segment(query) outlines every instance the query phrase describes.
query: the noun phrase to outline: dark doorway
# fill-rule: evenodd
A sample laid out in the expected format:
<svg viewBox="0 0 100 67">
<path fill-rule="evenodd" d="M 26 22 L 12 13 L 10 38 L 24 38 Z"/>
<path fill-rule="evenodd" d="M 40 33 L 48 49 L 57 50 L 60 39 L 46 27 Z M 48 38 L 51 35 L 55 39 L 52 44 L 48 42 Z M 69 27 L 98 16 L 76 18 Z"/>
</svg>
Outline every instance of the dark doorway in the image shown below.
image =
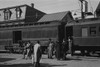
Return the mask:
<svg viewBox="0 0 100 67">
<path fill-rule="evenodd" d="M 69 36 L 73 36 L 73 27 L 71 25 L 70 27 L 66 27 L 66 33 L 65 31 L 66 35 L 67 40 Z"/>
<path fill-rule="evenodd" d="M 19 40 L 22 40 L 22 35 L 21 31 L 13 31 L 13 43 L 18 43 Z"/>
<path fill-rule="evenodd" d="M 59 25 L 58 28 L 58 39 L 61 43 L 65 37 L 65 26 L 63 25 Z"/>
</svg>

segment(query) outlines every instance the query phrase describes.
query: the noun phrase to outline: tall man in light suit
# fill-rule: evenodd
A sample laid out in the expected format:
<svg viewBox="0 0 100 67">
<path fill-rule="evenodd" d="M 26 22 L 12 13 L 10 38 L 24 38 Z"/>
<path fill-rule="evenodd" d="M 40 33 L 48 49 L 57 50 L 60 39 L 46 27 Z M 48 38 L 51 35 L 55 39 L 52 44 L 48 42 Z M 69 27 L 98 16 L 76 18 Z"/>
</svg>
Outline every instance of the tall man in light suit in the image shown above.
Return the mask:
<svg viewBox="0 0 100 67">
<path fill-rule="evenodd" d="M 40 65 L 40 61 L 42 54 L 40 43 L 40 41 L 36 41 L 38 42 L 34 45 L 34 58 L 33 56 L 34 60 L 34 67 L 39 67 Z"/>
</svg>

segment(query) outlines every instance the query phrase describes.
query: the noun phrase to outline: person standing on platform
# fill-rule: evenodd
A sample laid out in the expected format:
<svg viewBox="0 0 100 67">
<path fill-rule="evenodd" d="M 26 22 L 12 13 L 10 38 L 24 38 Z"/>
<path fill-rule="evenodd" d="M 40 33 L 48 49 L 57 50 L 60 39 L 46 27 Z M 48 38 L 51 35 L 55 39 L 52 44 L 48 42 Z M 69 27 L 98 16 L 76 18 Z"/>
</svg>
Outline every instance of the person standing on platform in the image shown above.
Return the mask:
<svg viewBox="0 0 100 67">
<path fill-rule="evenodd" d="M 73 43 L 73 39 L 70 35 L 68 38 L 69 49 L 69 53 L 73 56 L 73 51 L 72 47 Z"/>
<path fill-rule="evenodd" d="M 52 39 L 49 38 L 48 42 L 47 53 L 49 59 L 49 46 L 52 40 Z"/>
<path fill-rule="evenodd" d="M 52 40 L 49 44 L 48 51 L 48 58 L 52 59 L 54 47 L 53 41 Z"/>
<path fill-rule="evenodd" d="M 42 56 L 41 46 L 40 45 L 40 41 L 36 41 L 38 42 L 34 45 L 34 56 L 32 60 L 33 61 L 34 59 L 34 67 L 39 67 L 40 65 L 40 60 Z"/>
<path fill-rule="evenodd" d="M 55 55 L 58 61 L 59 60 L 61 59 L 61 45 L 59 41 L 56 41 L 56 46 L 55 47 L 56 51 L 56 55 Z"/>
<path fill-rule="evenodd" d="M 29 40 L 26 45 L 27 55 L 26 54 L 26 59 L 30 58 L 30 56 L 31 44 Z"/>
<path fill-rule="evenodd" d="M 23 59 L 27 58 L 24 56 L 27 54 L 26 43 L 25 41 L 23 44 L 24 48 L 23 46 Z"/>
<path fill-rule="evenodd" d="M 65 60 L 66 60 L 66 53 L 68 49 L 68 45 L 65 39 L 64 39 L 62 43 L 62 59 Z"/>
</svg>

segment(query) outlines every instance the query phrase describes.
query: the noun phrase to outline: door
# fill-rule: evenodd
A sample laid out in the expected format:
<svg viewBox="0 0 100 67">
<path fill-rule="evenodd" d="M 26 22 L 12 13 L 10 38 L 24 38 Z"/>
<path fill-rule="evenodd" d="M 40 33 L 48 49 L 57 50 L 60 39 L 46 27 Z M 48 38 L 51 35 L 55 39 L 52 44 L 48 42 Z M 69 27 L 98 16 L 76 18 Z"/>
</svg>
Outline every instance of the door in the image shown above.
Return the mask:
<svg viewBox="0 0 100 67">
<path fill-rule="evenodd" d="M 18 43 L 19 40 L 22 40 L 22 32 L 20 31 L 13 31 L 13 43 Z"/>
<path fill-rule="evenodd" d="M 66 28 L 65 34 L 67 40 L 69 36 L 72 37 L 73 35 L 73 27 L 71 26 L 67 27 Z"/>
</svg>

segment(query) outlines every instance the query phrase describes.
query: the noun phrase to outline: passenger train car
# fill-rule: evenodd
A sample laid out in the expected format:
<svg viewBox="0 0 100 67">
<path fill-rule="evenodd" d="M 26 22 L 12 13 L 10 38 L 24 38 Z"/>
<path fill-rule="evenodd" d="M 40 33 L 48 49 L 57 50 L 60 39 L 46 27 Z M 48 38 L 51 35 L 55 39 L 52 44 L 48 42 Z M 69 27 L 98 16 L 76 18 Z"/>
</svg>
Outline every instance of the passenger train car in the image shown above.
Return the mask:
<svg viewBox="0 0 100 67">
<path fill-rule="evenodd" d="M 71 36 L 73 41 L 72 46 L 72 53 L 74 53 L 74 51 L 79 50 L 81 51 L 82 55 L 86 54 L 90 54 L 90 52 L 95 53 L 93 52 L 100 51 L 100 18 L 89 18 L 91 19 L 87 19 L 75 20 L 66 24 L 66 38 L 68 38 L 68 36 Z"/>
</svg>

